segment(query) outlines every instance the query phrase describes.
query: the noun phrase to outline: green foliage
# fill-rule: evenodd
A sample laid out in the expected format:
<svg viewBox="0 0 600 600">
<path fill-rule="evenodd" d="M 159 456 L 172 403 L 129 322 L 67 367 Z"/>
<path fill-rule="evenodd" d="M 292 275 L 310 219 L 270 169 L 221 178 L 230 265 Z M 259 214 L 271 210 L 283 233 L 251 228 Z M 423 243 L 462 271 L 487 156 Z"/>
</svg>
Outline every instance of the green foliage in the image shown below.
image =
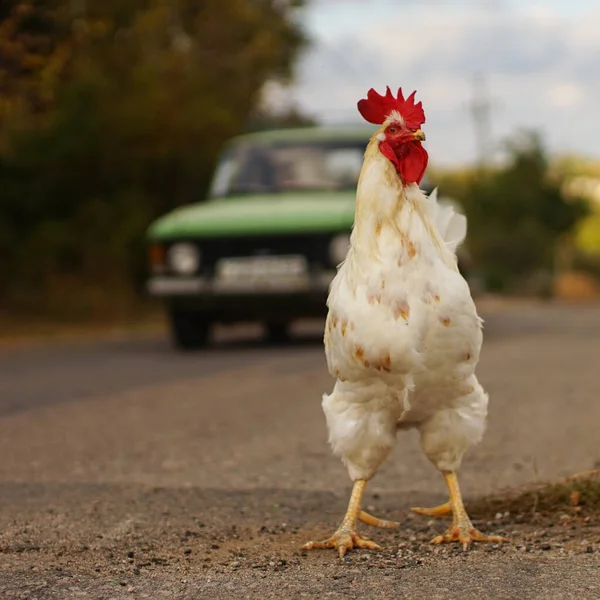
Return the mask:
<svg viewBox="0 0 600 600">
<path fill-rule="evenodd" d="M 600 261 L 600 210 L 597 211 L 589 215 L 578 224 L 576 232 L 576 241 L 578 249 L 583 253 L 593 256 Z"/>
<path fill-rule="evenodd" d="M 0 60 L 0 124 L 4 124 L 0 148 L 0 249 L 5 267 L 0 274 L 0 305 L 48 310 L 39 304 L 42 296 L 58 309 L 73 311 L 79 287 L 126 290 L 132 280 L 139 286 L 144 278 L 143 234 L 151 219 L 178 205 L 202 199 L 219 150 L 228 138 L 242 131 L 257 104 L 262 86 L 268 79 L 290 77 L 295 57 L 306 42 L 293 18 L 292 3 L 275 0 L 217 0 L 168 2 L 161 0 L 91 0 L 79 5 L 73 1 L 47 0 L 31 6 L 14 2 L 11 10 L 0 11 L 0 32 L 11 33 L 0 46 L 0 59 L 10 55 L 12 61 Z"/>
<path fill-rule="evenodd" d="M 556 243 L 562 235 L 571 230 L 575 224 L 585 213 L 584 204 L 577 202 L 565 202 L 560 189 L 561 182 L 550 176 L 548 162 L 541 140 L 534 133 L 524 133 L 508 143 L 509 161 L 505 167 L 484 172 L 474 172 L 453 177 L 439 178 L 445 193 L 455 196 L 462 204 L 468 217 L 469 231 L 468 244 L 476 267 L 483 272 L 488 288 L 495 291 L 505 291 L 515 287 L 538 271 L 552 271 Z"/>
</svg>

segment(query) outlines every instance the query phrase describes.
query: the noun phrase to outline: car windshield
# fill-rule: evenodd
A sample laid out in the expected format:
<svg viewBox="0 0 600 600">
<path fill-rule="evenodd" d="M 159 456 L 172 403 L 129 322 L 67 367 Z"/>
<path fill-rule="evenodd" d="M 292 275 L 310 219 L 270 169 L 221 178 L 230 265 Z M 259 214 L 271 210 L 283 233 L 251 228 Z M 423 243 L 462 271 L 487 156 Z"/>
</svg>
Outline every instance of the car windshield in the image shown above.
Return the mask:
<svg viewBox="0 0 600 600">
<path fill-rule="evenodd" d="M 223 155 L 214 177 L 210 198 L 220 198 L 244 194 L 272 194 L 296 191 L 328 191 L 351 190 L 356 188 L 367 140 L 363 142 L 291 143 L 273 145 L 239 144 L 230 149 Z"/>
</svg>

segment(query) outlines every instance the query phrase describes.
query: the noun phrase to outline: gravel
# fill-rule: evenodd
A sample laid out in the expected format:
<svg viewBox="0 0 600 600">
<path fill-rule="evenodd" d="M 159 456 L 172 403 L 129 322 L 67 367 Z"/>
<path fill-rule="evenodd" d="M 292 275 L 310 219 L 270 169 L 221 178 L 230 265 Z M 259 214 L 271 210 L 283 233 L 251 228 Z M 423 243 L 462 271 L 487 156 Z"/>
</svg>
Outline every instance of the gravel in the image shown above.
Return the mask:
<svg viewBox="0 0 600 600">
<path fill-rule="evenodd" d="M 329 453 L 319 398 L 330 385 L 318 336 L 281 349 L 251 344 L 224 345 L 213 352 L 185 355 L 183 366 L 168 368 L 178 357 L 158 340 L 25 351 L 0 357 L 0 393 L 8 404 L 0 420 L 0 599 L 149 599 L 384 598 L 405 599 L 600 599 L 600 515 L 575 499 L 540 513 L 533 502 L 486 511 L 477 497 L 538 480 L 550 480 L 596 467 L 600 462 L 600 381 L 596 373 L 600 310 L 542 306 L 509 308 L 486 316 L 486 339 L 480 372 L 491 397 L 490 425 L 483 443 L 467 455 L 460 478 L 476 524 L 483 532 L 508 537 L 510 544 L 475 545 L 466 553 L 455 545 L 431 546 L 428 541 L 446 528 L 447 522 L 412 515 L 410 505 L 433 505 L 445 499 L 442 480 L 421 455 L 415 435 L 404 435 L 395 453 L 367 489 L 365 504 L 378 516 L 403 522 L 398 530 L 361 529 L 384 548 L 381 552 L 353 551 L 341 562 L 332 551 L 299 551 L 304 541 L 329 535 L 345 511 L 350 484 L 343 466 Z M 119 366 L 108 383 L 105 356 Z"/>
</svg>

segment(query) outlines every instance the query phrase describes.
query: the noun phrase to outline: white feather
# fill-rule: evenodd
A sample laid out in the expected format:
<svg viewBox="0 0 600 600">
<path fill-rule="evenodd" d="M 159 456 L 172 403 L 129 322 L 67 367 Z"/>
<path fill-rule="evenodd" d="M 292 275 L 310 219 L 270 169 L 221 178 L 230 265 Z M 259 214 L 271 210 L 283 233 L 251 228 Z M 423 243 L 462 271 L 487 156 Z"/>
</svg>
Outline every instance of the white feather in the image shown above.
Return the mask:
<svg viewBox="0 0 600 600">
<path fill-rule="evenodd" d="M 437 199 L 438 191 L 436 187 L 429 196 L 429 200 L 433 203 L 434 209 L 433 218 L 435 225 L 448 248 L 455 252 L 458 246 L 465 240 L 467 232 L 467 220 L 466 216 L 456 211 L 454 206 L 448 203 L 444 204 L 440 204 Z"/>
<path fill-rule="evenodd" d="M 466 449 L 482 437 L 487 410 L 487 396 L 474 376 L 482 340 L 481 325 L 467 284 L 458 271 L 455 250 L 466 236 L 466 219 L 451 206 L 438 203 L 436 191 L 428 197 L 415 185 L 403 187 L 391 164 L 379 151 L 375 137 L 367 152 L 357 192 L 356 217 L 348 255 L 332 284 L 328 301 L 329 310 L 325 334 L 325 346 L 329 370 L 337 380 L 331 394 L 322 397 L 332 450 L 343 459 L 353 479 L 372 477 L 393 447 L 398 428 L 419 428 L 423 450 L 439 469 L 457 469 Z"/>
</svg>

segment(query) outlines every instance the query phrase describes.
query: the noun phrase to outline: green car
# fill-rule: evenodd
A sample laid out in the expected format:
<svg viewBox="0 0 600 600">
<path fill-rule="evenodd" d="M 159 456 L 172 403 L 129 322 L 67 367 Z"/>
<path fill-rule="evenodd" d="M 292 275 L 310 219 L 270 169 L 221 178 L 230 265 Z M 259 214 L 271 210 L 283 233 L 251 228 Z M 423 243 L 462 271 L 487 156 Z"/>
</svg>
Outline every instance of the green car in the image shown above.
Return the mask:
<svg viewBox="0 0 600 600">
<path fill-rule="evenodd" d="M 181 207 L 158 219 L 150 227 L 148 233 L 151 276 L 148 282 L 149 294 L 164 299 L 168 311 L 173 341 L 178 347 L 186 349 L 208 344 L 212 324 L 251 321 L 263 323 L 267 334 L 273 340 L 284 340 L 294 319 L 325 316 L 328 288 L 349 247 L 349 237 L 354 217 L 356 187 L 365 149 L 374 127 L 353 127 L 315 127 L 255 133 L 233 138 L 222 154 L 206 201 Z"/>
</svg>

